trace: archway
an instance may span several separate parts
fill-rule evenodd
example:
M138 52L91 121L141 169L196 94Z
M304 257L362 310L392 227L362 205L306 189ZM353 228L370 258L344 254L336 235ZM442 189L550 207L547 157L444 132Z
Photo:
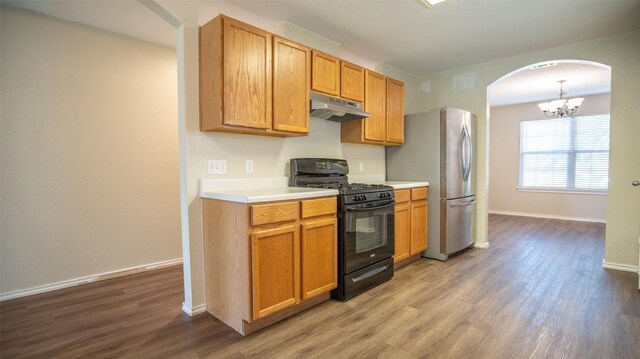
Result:
M606 222L606 182L608 174L608 151L609 145L608 116L610 112L611 67L597 62L567 59L541 62L522 67L504 75L487 87L487 110L488 176L488 193L487 218L490 213L599 222ZM602 142L603 151L598 155L601 161L596 161L595 155L591 155L591 162L586 161L583 149L576 146L576 123L584 124L588 121L606 123L606 142ZM566 80L563 90L568 93L565 98L584 97L584 101L574 116L565 116L558 120L547 119L536 104L557 99L560 88L557 80ZM525 128L557 126L554 134L547 137L547 145L558 150L555 154L551 152L527 152L532 141L543 141L542 137L526 138ZM583 180L585 176L600 176L600 185L589 182L590 178ZM567 128L567 134L561 133L560 128ZM596 166L605 168L598 173ZM582 168L590 165L591 170Z

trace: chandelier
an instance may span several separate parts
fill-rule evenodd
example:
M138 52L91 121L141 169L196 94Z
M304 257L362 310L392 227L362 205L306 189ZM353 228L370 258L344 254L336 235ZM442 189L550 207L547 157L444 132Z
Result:
M567 93L563 91L563 84L567 80L559 80L560 88L559 99L549 102L537 104L542 112L544 113L546 117L561 117L570 116L574 115L579 107L583 103L584 98L580 98L566 99L564 97Z

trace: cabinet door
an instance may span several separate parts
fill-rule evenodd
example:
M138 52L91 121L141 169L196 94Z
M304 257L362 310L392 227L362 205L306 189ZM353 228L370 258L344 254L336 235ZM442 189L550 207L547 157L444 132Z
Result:
M275 130L299 133L309 133L309 121L310 61L310 48L274 36L273 45L273 126Z
M336 218L311 221L302 224L301 239L301 271L302 299L304 300L329 291L337 287L337 220Z
M370 116L364 120L364 139L370 141L375 141L384 142L386 138L386 84L385 77L372 71L365 69L365 100L364 107L365 111L369 112Z
M387 77L386 90L387 90L386 113L386 142L400 144L404 143L404 84L401 82Z
M255 230L252 235L252 277L253 299L253 319L257 319L299 302L300 298L300 269L299 246L299 234L296 224L291 224L272 229L260 230Z
M394 263L403 260L411 255L411 210L410 206L407 202L406 204L396 204L395 211L395 235L394 239L395 245L395 250Z
M411 255L421 252L427 248L427 240L428 224L427 220L428 214L428 209L426 201L411 202Z
M264 129L271 129L272 79L271 52L272 48L271 35L265 31L232 19L224 17L224 24L223 79L224 87L223 105L224 109L223 121L225 125Z
M334 57L316 50L312 50L312 90L335 96L339 96L340 84L340 60Z
M364 68L360 66L344 61L341 61L340 82L340 96L343 98L355 101L362 102L364 101Z

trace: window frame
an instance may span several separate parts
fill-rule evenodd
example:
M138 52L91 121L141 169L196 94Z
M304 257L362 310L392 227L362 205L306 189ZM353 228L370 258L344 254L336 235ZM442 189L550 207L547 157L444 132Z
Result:
M528 122L549 120L553 118L548 118L525 119L519 121L518 152L518 185L515 190L522 192L564 193L573 194L600 195L607 195L609 187L608 180L606 189L595 189L568 187L523 186L523 177L522 122ZM610 140L611 118L610 113L604 113L602 114L592 114L580 116L570 116L571 122L570 137L571 148L567 154L568 158L567 173L567 182L575 186L576 162L576 155L579 153L608 153L609 157L607 163L607 175L609 175L610 161L610 152L611 146L610 142L608 150L575 150L577 133L576 128L577 121L582 118L599 117L609 117L609 140ZM564 153L568 151L558 150L556 151L538 151L541 153L550 153L555 152ZM536 153L537 151L531 151L530 153Z

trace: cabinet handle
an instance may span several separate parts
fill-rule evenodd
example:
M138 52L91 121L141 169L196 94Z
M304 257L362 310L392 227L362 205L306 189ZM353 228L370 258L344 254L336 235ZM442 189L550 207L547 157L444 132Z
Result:
M632 182L632 185L635 186L640 186L640 181L636 180Z

